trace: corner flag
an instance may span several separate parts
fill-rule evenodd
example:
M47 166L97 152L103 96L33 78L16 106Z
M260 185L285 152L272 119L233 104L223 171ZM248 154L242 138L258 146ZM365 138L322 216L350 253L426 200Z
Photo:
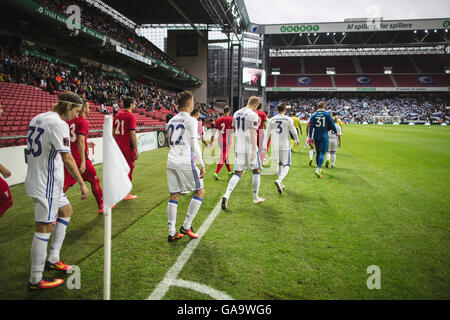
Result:
M132 189L132 184L128 176L130 169L121 151L112 135L113 125L113 121L112 116L105 116L103 128L103 186L104 208L105 225L104 232L104 300L110 300L110 284L111 262L111 207L123 199Z

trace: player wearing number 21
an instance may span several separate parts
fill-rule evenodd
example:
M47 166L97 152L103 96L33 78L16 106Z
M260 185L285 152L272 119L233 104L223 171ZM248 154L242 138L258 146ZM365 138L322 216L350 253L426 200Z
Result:
M330 130L337 131L335 124L332 118L330 113L325 111L326 106L324 100L318 103L316 112L311 116L310 120L309 133L309 137L313 139L314 144L316 148L316 163L317 165L316 174L318 178L322 178L322 166L325 159L325 155L328 151L328 131Z
M31 247L31 273L28 285L29 290L47 289L60 286L65 280L43 278L44 269L69 273L73 267L62 262L59 255L72 214L72 208L63 191L64 177L64 165L80 185L81 199L87 199L89 192L82 178L75 161L71 154L69 129L68 125L64 120L69 121L78 115L82 108L83 102L79 96L71 92L65 92L59 96L59 102L53 106L53 112L48 112L37 115L30 122L27 141L26 158L28 164L25 188L27 195L33 199L36 228ZM47 262L47 245L51 234L52 240L49 256Z
M179 94L178 101L178 107L179 113L168 122L168 132L170 149L167 162L167 179L170 196L167 207L169 236L167 241L172 242L182 238L186 235L193 239L198 238L191 226L193 221L199 210L203 200L204 194L204 188L203 179L205 175L205 166L202 158L202 154L198 139L198 125L197 120L190 115L194 108L194 98L192 92L188 91L184 91ZM176 230L177 210L179 198L182 191L193 191L193 196L188 207L186 217L178 233ZM200 169L195 165L195 161L199 165Z
M132 182L132 178L135 160L137 160L139 156L137 144L136 131L136 117L134 114L136 107L134 98L125 98L123 101L124 110L117 113L113 120L113 135L127 162L130 168L129 178ZM129 200L136 199L137 196L129 194L123 200Z

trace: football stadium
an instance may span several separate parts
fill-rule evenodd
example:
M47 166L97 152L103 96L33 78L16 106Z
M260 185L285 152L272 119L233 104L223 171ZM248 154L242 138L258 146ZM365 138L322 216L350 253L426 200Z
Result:
M249 0L101 0L1 0L0 11L0 300L176 300L172 314L204 317L222 315L271 315L273 301L334 300L446 300L450 298L450 169L450 11L448 5L432 7L437 17L388 19L381 12L331 21L325 15L322 21L298 20L276 23L259 23L263 17L249 13ZM244 300L247 304L224 302L212 310L193 307L204 300Z

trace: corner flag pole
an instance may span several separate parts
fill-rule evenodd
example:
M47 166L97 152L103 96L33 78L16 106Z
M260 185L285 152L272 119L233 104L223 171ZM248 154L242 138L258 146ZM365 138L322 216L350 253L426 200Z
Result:
M120 149L112 135L113 129L113 120L111 116L105 116L103 131L103 173L104 219L104 288L103 296L104 300L110 300L111 260L111 238L112 212L111 207L120 202L132 189L132 184L128 176L130 169Z
M104 281L103 300L110 300L110 289L111 267L111 225L112 217L111 213L112 209L108 208L104 213L104 218L105 216L104 223Z

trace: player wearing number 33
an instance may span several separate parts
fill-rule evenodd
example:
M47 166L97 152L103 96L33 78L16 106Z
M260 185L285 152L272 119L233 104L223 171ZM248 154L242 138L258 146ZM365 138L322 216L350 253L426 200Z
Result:
M170 196L167 209L169 232L168 241L171 242L179 239L186 235L193 239L198 238L191 226L194 219L199 210L203 200L204 192L203 178L205 174L205 166L202 158L202 154L198 139L198 121L190 115L194 108L194 98L192 92L188 91L184 91L179 94L178 101L178 105L179 113L168 122L168 133L170 150L168 155L167 166L167 179ZM177 208L181 191L193 191L193 196L188 207L186 217L183 224L180 229L180 233L176 232ZM200 170L196 167L195 162L200 166Z
M314 144L316 148L316 163L317 165L316 174L318 178L322 178L322 166L325 159L325 155L328 151L328 131L330 130L337 131L335 124L332 118L330 113L325 111L326 103L322 101L318 103L316 112L310 117L309 135L313 140Z
M69 273L72 267L62 262L59 256L69 222L72 215L72 208L63 191L64 177L64 165L80 185L81 199L87 198L89 192L81 176L76 163L71 154L69 130L68 124L64 120L69 121L78 115L82 108L83 102L79 96L71 92L65 92L59 96L59 102L53 106L53 112L48 112L37 115L30 121L26 157L28 166L25 184L25 190L28 196L34 200L34 211L36 227L31 247L31 273L28 286L30 290L51 288L61 285L64 281L60 279L53 279L43 278L44 269ZM47 262L47 245L51 234L52 240L49 256Z

